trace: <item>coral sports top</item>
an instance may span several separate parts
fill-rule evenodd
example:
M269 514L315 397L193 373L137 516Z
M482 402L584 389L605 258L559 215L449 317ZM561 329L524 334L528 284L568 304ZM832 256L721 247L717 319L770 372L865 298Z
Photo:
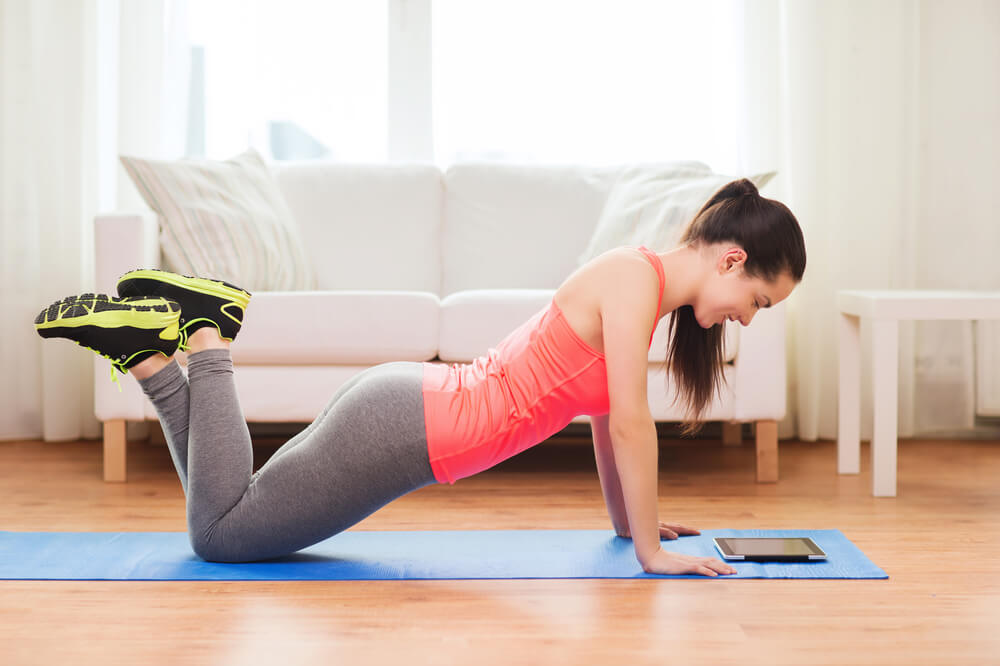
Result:
M562 429L578 415L599 415L609 413L609 403L605 356L592 348L572 329L554 300L512 332L486 355L466 364L442 364L424 363L422 389L429 460L437 483L451 483L489 468L541 442ZM665 279L662 264L654 252L640 245L637 249L648 258L657 271L661 302Z

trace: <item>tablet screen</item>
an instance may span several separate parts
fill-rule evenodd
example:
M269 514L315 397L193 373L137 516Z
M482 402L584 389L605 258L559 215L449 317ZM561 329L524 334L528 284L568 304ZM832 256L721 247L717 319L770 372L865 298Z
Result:
M823 552L810 538L718 538L717 541L726 555L763 556L805 556L812 555L825 556Z

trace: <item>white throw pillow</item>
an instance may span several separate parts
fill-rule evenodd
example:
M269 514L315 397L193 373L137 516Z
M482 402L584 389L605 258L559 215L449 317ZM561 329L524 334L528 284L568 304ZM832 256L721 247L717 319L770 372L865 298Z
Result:
M226 161L198 161L192 160L160 161L121 156L121 162L147 204L160 216L160 242L166 269L177 273L223 280L252 291L310 290L315 288L315 273L306 253L292 214L265 162L255 150L251 149Z
M719 188L736 178L715 173L706 167L693 163L679 163L658 167L633 167L624 169L610 190L600 217L587 247L577 260L580 266L607 251L624 245L633 246L643 245L657 252L670 250L678 244L684 226ZM747 176L758 188L762 188L777 172Z

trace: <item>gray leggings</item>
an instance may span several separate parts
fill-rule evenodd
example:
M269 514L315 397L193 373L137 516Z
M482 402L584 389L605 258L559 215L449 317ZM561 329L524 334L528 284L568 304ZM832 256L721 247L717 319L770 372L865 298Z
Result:
M250 435L237 398L229 350L206 350L189 355L187 379L175 360L154 375L138 382L156 409L186 497L189 536L194 553L207 561L240 562L274 558L305 548L349 528L394 499L435 482L428 458L421 389L422 364L409 362L386 363L366 369L340 387L321 414L307 428L280 447L256 473L252 473L253 456Z

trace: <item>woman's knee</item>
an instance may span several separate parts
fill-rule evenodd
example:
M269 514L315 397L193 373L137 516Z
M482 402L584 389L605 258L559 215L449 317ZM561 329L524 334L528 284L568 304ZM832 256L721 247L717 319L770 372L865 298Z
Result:
M189 541L192 549L197 556L204 560L212 562L226 562L230 560L225 556L229 553L223 553L217 545L213 543L211 539L196 531L189 531Z
M216 535L200 529L189 529L189 541L192 549L196 555L202 559L210 562L235 563L253 561L238 549L227 543Z

